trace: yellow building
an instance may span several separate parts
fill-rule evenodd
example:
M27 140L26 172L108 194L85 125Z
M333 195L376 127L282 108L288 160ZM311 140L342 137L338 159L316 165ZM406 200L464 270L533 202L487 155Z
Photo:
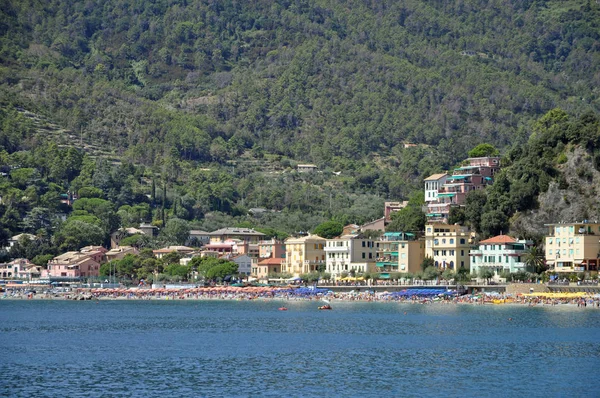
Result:
M316 235L308 235L308 236L297 238L289 238L285 240L286 248L286 257L282 265L282 272L291 274L296 277L303 274L316 271L319 265L325 266L325 252L324 248L327 240Z
M426 243L425 252L425 256L433 258L436 267L440 269L448 269L457 270L460 268L470 269L470 264L469 251L473 242L474 232L471 232L468 227L438 223L426 224L425 231L425 237Z
M597 271L600 263L600 224L596 222L592 223L586 221L579 223L547 224L549 232L545 239L545 255L547 264L551 270L558 272L572 272Z
M423 239L417 239L415 235L410 233L396 232L386 232L377 243L377 260L376 265L382 279L388 278L390 272L411 273L416 273L421 271L421 265L424 259L425 245Z

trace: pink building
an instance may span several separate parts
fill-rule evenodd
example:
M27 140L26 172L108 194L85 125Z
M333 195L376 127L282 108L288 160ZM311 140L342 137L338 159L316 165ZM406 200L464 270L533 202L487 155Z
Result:
M282 259L285 258L286 250L284 242L274 239L269 240L260 241L258 245L259 249L259 261L268 258L278 258Z
M484 188L493 183L493 177L500 168L500 158L496 157L483 157L481 158L470 158L465 161L469 164L455 169L452 175L447 177L446 182L438 189L437 198L433 201L427 203L427 216L430 221L440 221L447 220L451 206L459 206L463 204L467 194L471 191Z
M96 251L91 254L76 252L67 252L49 261L47 270L42 276L53 278L70 278L75 279L91 277L98 277L99 275L100 262L95 260L99 257Z

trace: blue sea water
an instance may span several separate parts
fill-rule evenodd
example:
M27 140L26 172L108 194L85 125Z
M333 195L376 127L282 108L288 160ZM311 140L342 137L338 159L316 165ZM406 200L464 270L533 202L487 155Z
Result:
M596 397L600 396L600 310L574 307L533 308L510 306L424 305L377 303L333 302L334 311L318 311L316 302L286 302L289 311L278 311L279 301L78 301L0 301L0 397L256 397L354 397L388 396L399 397Z

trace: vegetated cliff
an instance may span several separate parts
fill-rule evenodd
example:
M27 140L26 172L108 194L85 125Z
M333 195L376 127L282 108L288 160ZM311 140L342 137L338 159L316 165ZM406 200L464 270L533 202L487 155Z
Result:
M544 224L590 220L595 221L600 219L600 202L597 197L600 190L600 172L594 164L594 158L586 149L575 145L566 155L566 161L557 167L560 174L557 179L551 182L547 191L542 193L538 197L539 208L515 214L511 222L513 230L517 235L531 237L541 237L547 233L547 229Z

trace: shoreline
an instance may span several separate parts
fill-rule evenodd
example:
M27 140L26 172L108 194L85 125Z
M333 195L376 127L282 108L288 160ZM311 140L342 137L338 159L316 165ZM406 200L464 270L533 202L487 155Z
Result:
M232 293L206 294L184 293L180 294L151 292L152 294L137 295L129 293L109 294L93 294L86 292L78 292L74 293L34 294L21 293L0 295L0 301L93 301L97 302L104 301L244 301L277 302L313 302L318 303L329 302L333 305L341 303L387 303L433 305L459 305L508 307L583 308L600 309L600 297L588 297L565 299L543 299L527 297L479 298L464 296L442 299L436 299L420 297L414 297L399 299L386 296L371 294L322 294L306 296L278 294Z

